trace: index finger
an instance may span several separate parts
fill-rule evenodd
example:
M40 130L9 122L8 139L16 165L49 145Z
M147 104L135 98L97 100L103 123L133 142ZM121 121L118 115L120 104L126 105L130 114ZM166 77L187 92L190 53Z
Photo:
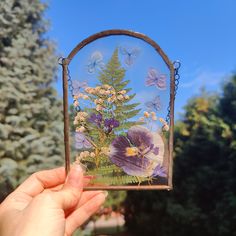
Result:
M45 170L37 172L33 174L28 178L14 191L15 193L20 192L22 192L32 197L36 196L44 190L48 188L51 188L64 183L66 178L65 170L64 167L59 167L61 168L57 168L49 170Z

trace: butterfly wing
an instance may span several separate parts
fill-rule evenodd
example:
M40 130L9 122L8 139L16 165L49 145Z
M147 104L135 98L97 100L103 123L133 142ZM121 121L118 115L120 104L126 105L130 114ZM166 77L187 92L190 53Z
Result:
M158 77L157 81L156 82L156 86L161 90L165 90L167 86L166 81L166 75L162 74L161 73Z
M103 60L103 56L101 52L100 51L96 51L94 52L93 52L90 58L89 62L87 66L87 69L89 73L93 73L98 69L102 69L104 66Z
M152 86L156 84L156 78L157 72L154 68L150 68L148 71L148 74L145 81L146 86Z

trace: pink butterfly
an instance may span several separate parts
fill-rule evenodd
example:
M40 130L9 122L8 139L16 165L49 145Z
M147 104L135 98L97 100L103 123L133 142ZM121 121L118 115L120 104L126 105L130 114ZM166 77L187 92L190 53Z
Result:
M148 71L148 77L147 75L146 80L145 82L146 86L155 86L161 90L165 90L167 86L166 81L166 75L162 74L159 73L156 69L152 68L151 67Z

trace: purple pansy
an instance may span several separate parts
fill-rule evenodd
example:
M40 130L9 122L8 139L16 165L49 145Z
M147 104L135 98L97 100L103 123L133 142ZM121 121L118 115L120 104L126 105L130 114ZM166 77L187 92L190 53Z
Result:
M129 175L144 177L147 177L156 175L157 169L155 173L154 172L157 166L161 164L163 160L164 150L164 144L159 134L152 134L149 130L144 127L140 126L132 126L128 131L127 136L119 136L115 138L110 146L110 160L116 165L120 167Z
M92 147L91 143L88 140L84 134L79 132L76 132L75 137L75 147L78 149L84 149L82 148L88 149Z
M98 126L98 127L102 127L101 126L103 120L103 118L102 114L99 113L99 114L92 113L90 117L88 119L89 122L94 124Z
M167 177L167 172L165 167L160 165L159 163L154 170L152 176L154 176Z
M104 127L106 132L109 133L114 129L112 128L116 128L119 127L120 124L119 121L114 118L109 118L111 119L105 119L104 122Z
M166 75L162 74L159 73L156 69L152 68L151 67L148 71L148 76L146 78L146 86L155 86L160 89L163 90L167 89L166 88Z

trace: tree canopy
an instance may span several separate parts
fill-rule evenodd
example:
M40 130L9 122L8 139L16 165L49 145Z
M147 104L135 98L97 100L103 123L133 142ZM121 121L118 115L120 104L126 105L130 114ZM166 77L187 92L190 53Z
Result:
M1 199L27 175L42 168L48 168L62 163L63 155L63 133L62 110L61 102L57 98L56 90L51 86L55 79L56 65L57 60L53 43L45 37L48 24L45 20L43 15L46 5L37 0L33 1L29 0L2 0L0 3L1 14L0 19L1 32L0 33L0 133L0 177Z
M218 95L210 94L205 91L188 101L183 115L181 121L177 122L175 129L175 145L174 174L173 178L174 188L172 192L129 192L126 202L126 221L129 229L139 235L159 235L168 236L173 235L178 236L193 235L215 235L236 235L236 218L235 214L236 206L236 181L235 177L236 169L235 127L236 83L236 77L234 76L224 85L222 95Z

